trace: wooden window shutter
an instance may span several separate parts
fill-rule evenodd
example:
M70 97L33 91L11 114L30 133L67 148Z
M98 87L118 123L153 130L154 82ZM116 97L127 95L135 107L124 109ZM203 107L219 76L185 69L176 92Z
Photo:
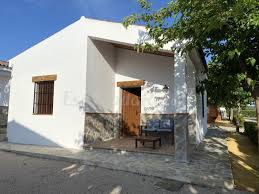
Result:
M54 89L54 81L41 81L39 82L35 82L34 89L34 95L33 110L33 114L52 114L53 112L53 107Z

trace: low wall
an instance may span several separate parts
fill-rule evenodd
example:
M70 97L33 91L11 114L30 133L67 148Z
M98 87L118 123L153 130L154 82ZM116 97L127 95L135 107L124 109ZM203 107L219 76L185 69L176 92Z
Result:
M8 117L8 107L6 106L0 106L0 128L5 128L7 127Z
M84 142L88 144L88 143L92 143L98 141L103 141L119 137L121 129L121 114L115 113L86 113L85 116L85 133Z
M4 106L0 106L0 142L3 141L7 140L6 139L6 131L8 120L8 107Z
M98 141L103 141L119 137L121 134L121 127L122 125L121 114L117 113L85 113L85 135L84 142L87 144L92 143ZM148 120L155 119L161 120L164 119L169 119L174 120L174 114L141 114L141 124L146 124Z
M121 131L121 114L115 113L85 113L85 135L84 142L87 144L93 143L99 141L103 141L120 137ZM141 114L141 124L146 124L148 120L156 119L160 120L165 119L170 119L174 121L175 139L175 149L178 154L176 154L177 158L184 161L188 160L189 156L189 133L188 124L189 114L184 114L178 113L180 114Z

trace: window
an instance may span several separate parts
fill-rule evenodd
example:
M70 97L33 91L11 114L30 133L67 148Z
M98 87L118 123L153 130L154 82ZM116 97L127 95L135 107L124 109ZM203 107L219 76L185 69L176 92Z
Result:
M33 114L52 114L53 112L53 106L54 88L54 81L40 81L34 83L34 97L33 110Z

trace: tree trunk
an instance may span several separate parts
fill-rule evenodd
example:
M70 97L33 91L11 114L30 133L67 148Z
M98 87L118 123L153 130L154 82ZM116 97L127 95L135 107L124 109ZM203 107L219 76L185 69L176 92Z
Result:
M230 120L232 123L233 119L233 108L231 108L230 111Z
M241 107L239 102L238 104L237 113L235 121L234 125L235 123L236 127L236 132L239 133L240 122L239 118L240 120Z
M240 116L241 112L241 107L239 102L238 104L238 116Z
M258 142L258 153L259 151L259 86L257 86L254 91L254 96L256 105L256 109L257 121L257 128Z

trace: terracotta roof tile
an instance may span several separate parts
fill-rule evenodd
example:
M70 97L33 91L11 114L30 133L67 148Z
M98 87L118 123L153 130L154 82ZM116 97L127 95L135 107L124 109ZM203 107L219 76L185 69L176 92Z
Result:
M0 60L0 67L5 67L9 68L9 62Z

